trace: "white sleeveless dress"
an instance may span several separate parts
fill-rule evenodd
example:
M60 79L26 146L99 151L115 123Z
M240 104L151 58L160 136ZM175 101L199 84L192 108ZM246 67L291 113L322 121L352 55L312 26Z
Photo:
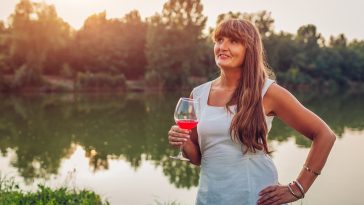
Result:
M257 151L256 153L248 152L243 155L243 145L233 142L229 134L229 130L233 115L228 112L225 107L221 107L211 106L207 104L209 92L210 92L212 80L193 89L192 94L194 99L200 99L201 107L201 111L199 115L199 122L197 128L198 136L198 140L202 157L199 184L199 188L196 201L196 205L257 205L258 195L261 190L269 185L278 184L278 177L277 170L271 158L262 151ZM267 78L262 91L263 97L268 88L274 81ZM269 133L273 119L273 116L266 116L266 121ZM230 106L231 110L235 112L236 106Z

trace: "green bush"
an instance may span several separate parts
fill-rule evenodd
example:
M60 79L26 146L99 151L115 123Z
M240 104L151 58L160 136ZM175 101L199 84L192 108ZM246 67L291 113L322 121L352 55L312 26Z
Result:
M60 188L53 190L50 188L42 185L38 185L38 191L33 193L29 192L25 193L20 190L18 185L11 179L0 179L0 204L3 205L109 205L108 201L102 203L100 196L91 191L87 190L82 190L78 191L74 190L70 190L66 188Z
M175 201L168 201L164 202L157 200L153 201L155 202L155 205L181 205L179 202Z
M98 89L109 88L121 88L125 89L126 87L126 79L124 75L123 74L117 75L113 75L105 73L95 73L97 74L91 73L78 73L77 76L76 83L76 87L80 89L94 88Z
M28 66L24 65L22 66L17 70L16 71L14 77L13 83L13 87L19 87L25 84L28 79L27 71L27 67Z
M39 91L46 92L69 92L73 91L73 86L65 83L56 83L46 82L40 87Z
M149 70L151 71L146 72L145 76L145 80L147 87L152 88L159 88L159 89L163 87L164 85L164 81L161 76L158 72L154 70Z
M6 86L7 86L5 82L5 80L2 75L0 70L0 91L6 90Z
M32 85L37 86L35 85L40 85L43 83L44 83L41 78L41 77L42 76L29 66L25 64L15 71L14 79L12 85L13 88L17 88L28 85Z
M72 78L73 76L73 70L71 66L67 63L66 63L62 65L62 68L60 72L60 76L66 78Z
M314 85L315 83L314 79L308 75L299 70L298 68L292 67L285 72L281 72L277 73L277 79L284 84L291 85L304 85L302 84L310 85Z

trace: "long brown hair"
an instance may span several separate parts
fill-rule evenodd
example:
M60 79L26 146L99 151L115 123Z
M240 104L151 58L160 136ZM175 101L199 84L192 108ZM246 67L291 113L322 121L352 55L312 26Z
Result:
M263 150L267 153L270 153L267 144L266 136L268 131L267 125L265 121L265 116L262 103L262 91L265 81L268 77L268 67L265 61L264 51L262 41L259 33L257 29L253 24L246 20L234 19L230 19L224 21L218 25L214 32L212 37L214 41L222 37L227 37L242 43L246 48L246 52L244 61L241 67L241 75L237 86L230 100L226 105L226 108L229 109L228 105L237 104L236 113L232 120L230 132L233 141L239 141L246 146L245 154L248 151L255 152L258 150Z

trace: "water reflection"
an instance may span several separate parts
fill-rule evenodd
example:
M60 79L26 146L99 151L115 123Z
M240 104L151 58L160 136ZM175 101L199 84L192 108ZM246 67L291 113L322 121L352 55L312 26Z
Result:
M332 94L306 93L304 94L296 94L296 95L300 102L323 119L333 130L340 139L343 135L345 128L348 128L359 131L364 129L364 110L363 108L364 98L363 94L358 93L346 94ZM303 147L309 147L312 142L303 137L296 131L284 125L278 118L273 121L273 127L268 138L279 141L286 141L290 137L294 137L297 145Z
M129 163L136 171L144 159L153 161L155 166L162 167L164 175L177 187L192 187L198 185L198 169L186 163L168 159L168 155L176 154L176 150L169 147L166 139L167 131L173 122L172 114L178 97L187 93L171 93L166 95L156 94L113 94L91 95L81 94L33 95L20 96L12 95L0 95L0 152L5 157L9 148L15 151L17 158L12 161L11 166L15 167L28 184L36 178L48 178L53 174L57 174L62 159L67 158L74 152L75 144L81 145L86 152L90 167L95 172L108 169L110 159L121 159ZM335 95L305 95L298 95L301 102L325 120L341 138L345 128L364 130L364 112L362 105L364 101L363 96L359 94ZM287 127L276 118L269 136L270 140L284 141L293 136L297 145L304 147L310 147L310 141L306 140L298 133Z

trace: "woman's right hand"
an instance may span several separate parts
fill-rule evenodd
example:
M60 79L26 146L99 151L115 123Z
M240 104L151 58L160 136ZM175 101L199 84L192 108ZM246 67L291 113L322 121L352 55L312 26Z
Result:
M170 145L174 147L178 147L182 146L189 140L190 136L190 131L186 129L182 129L177 126L178 125L173 125L169 131L168 132L168 140Z

